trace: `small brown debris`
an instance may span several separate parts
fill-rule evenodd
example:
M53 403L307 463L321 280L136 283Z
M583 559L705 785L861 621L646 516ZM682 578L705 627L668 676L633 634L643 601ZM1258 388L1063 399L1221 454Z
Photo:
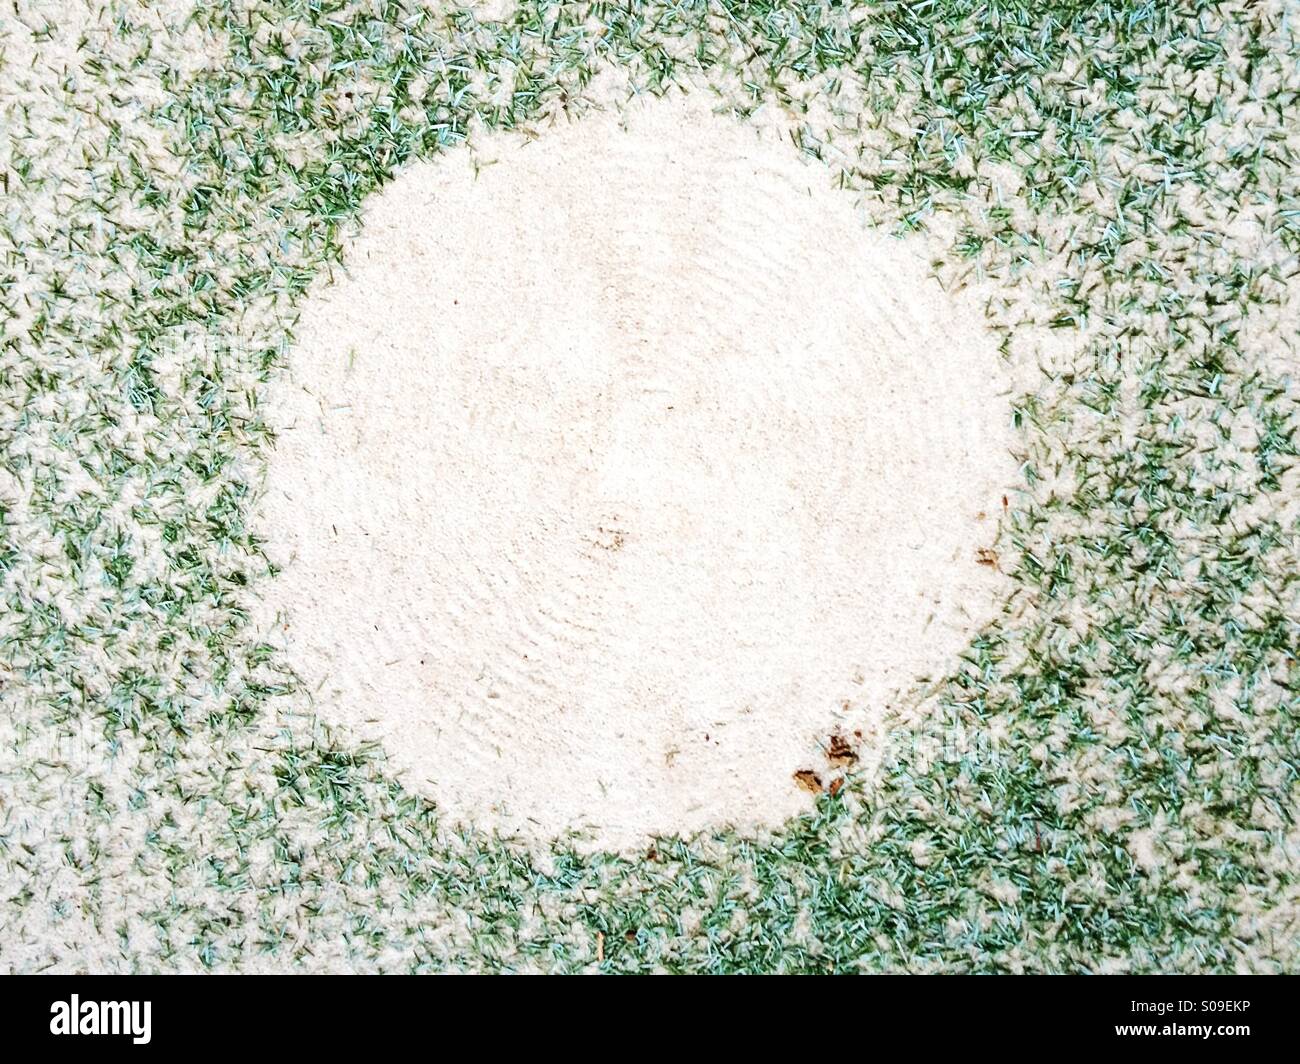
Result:
M829 744L827 752L827 757L831 764L838 766L846 766L856 763L858 756L856 752L840 734L832 734L829 739Z
M799 787L811 793L818 794L823 792L823 785L819 776L813 771L808 768L794 772L793 777Z
M1008 497L1004 494L1001 499L1002 506L1004 511L1008 509L1009 505Z
M629 943L635 943L637 936L637 932L634 930L629 930L625 932L624 937L625 941Z
M621 550L626 542L626 530L613 525L602 525L597 526L598 535L594 541L595 546L601 549L612 552Z
M990 567L996 567L998 562L998 556L996 552L989 548L979 548L976 552L976 560L978 564Z
M598 931L596 934L596 959L599 964L604 961L604 939L605 937L603 932Z
M832 798L838 795L843 787L844 783L843 777L838 777L829 785L828 792Z

